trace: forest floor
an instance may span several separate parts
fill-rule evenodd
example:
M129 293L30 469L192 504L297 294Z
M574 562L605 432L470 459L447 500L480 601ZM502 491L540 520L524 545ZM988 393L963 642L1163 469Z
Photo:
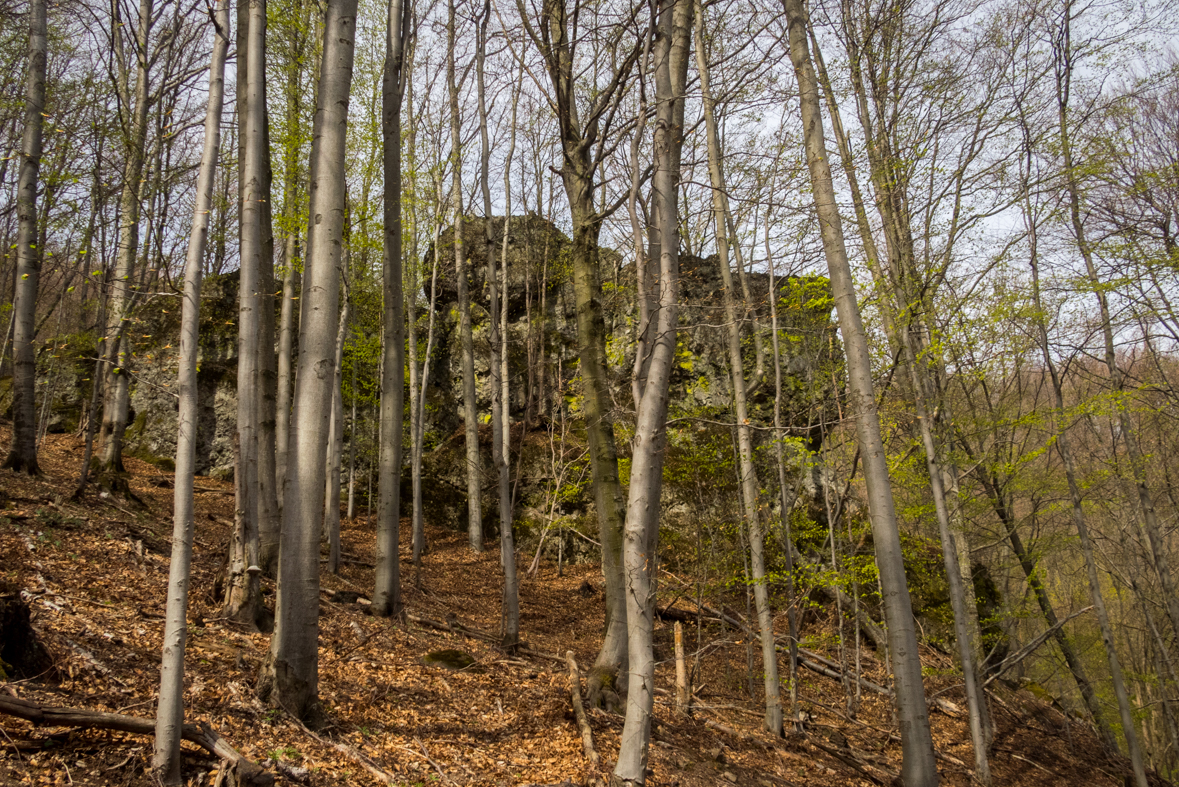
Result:
M232 485L199 477L186 678L188 720L205 720L242 754L276 770L279 784L343 785L379 783L355 756L361 754L399 786L585 784L608 775L619 745L623 717L592 709L588 716L602 764L594 771L585 757L571 702L569 673L562 660L539 655L507 656L488 640L411 623L399 625L364 614L364 598L373 581L374 537L364 518L343 525L345 563L339 576L322 575L319 691L329 724L315 735L257 699L252 688L269 639L221 620L210 591L224 556L233 517ZM158 680L171 527L172 474L130 458L131 487L146 507L132 506L90 490L80 502L71 502L82 442L70 435L49 435L42 447L39 479L0 470L0 583L17 587L31 606L35 628L55 661L57 675L0 683L0 691L38 703L153 717ZM799 700L808 717L804 731L776 741L761 731L761 703L748 691L748 637L707 617L702 630L685 624L689 655L701 649L692 716L675 714L671 622L656 621L658 695L648 785L885 785L900 771L900 746L888 701L866 692L854 719L847 716L842 682L804 670L799 677ZM1091 729L1026 692L1000 687L991 706L997 728L990 764L996 785L1122 785L1128 764L1104 755ZM43 728L0 714L0 784L149 785L150 738L111 731ZM411 615L495 634L501 621L498 543L481 555L470 552L464 535L431 524L419 589L404 545L401 567L405 603ZM602 578L597 565L557 565L542 560L538 575L521 579L522 634L533 654L575 654L583 669L592 663L603 628ZM971 785L972 753L965 716L932 709L931 720L945 785ZM923 648L927 691L964 706L949 656ZM189 785L214 785L219 762L186 743L184 765ZM467 669L453 671L422 664L424 653L459 648L476 659ZM831 642L831 623L821 616L807 621L805 638ZM886 672L872 650L862 654L865 677L884 684ZM677 578L660 582L660 606L676 600ZM360 593L362 603L336 603L336 591ZM676 607L696 614L693 604L681 598ZM408 520L403 520L402 545L409 544ZM267 602L273 602L273 584L266 581ZM0 428L0 445L8 445L7 429ZM520 555L522 572L532 555Z

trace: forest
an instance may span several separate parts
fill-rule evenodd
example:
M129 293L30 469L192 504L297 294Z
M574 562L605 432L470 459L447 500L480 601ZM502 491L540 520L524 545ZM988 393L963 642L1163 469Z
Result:
M781 785L1166 784L1179 775L1179 485L1168 460L1179 439L1179 28L1173 0L747 0L204 0L0 0L0 681L0 784Z

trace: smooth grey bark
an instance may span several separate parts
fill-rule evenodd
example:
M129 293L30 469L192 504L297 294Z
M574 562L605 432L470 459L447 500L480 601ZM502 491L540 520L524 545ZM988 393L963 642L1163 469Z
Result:
M136 47L143 55L135 58L134 100L131 96L129 67L123 48L121 19L112 34L117 63L116 86L122 104L131 115L123 130L125 159L119 207L119 237L114 278L110 285L110 297L105 338L107 356L103 418L100 434L102 449L99 468L104 476L123 472L122 443L127 424L129 393L128 357L124 329L132 304L134 289L132 284L139 247L140 192L143 176L149 102L149 70L148 43L153 21L153 0L140 0L137 26L135 31Z
M234 486L237 491L235 524L225 585L224 616L262 629L261 570L259 550L261 509L258 466L260 401L262 390L259 359L259 349L262 326L261 270L265 247L263 235L263 206L269 195L265 174L269 154L264 135L266 0L249 0L246 35L245 64L245 114L240 118L242 162L238 328L237 406L238 462L234 473L241 481ZM241 40L242 14L239 6L239 41Z
M28 72L26 90L24 127L17 190L18 233L17 238L15 283L13 298L13 413L12 444L2 466L33 475L40 474L36 446L37 427L35 403L36 369L34 348L36 307L43 251L37 242L37 188L41 159L47 52L46 0L31 0L29 14Z
M478 425L471 310L468 276L468 263L463 232L462 147L461 118L459 104L459 85L456 79L456 12L454 0L448 0L447 35L447 59L446 72L450 111L453 230L453 244L455 259L455 271L460 319L459 331L460 335L468 513L467 529L470 547L477 552L483 551L482 513L481 495L482 471L478 442Z
M275 469L278 514L281 521L287 466L293 374L292 359L298 328L298 298L300 258L301 254L298 214L302 193L296 146L289 142L284 150L283 191L283 216L282 228L286 236L283 254L281 301L278 331L278 348L276 360ZM285 123L288 130L301 128L302 108L302 92L300 82L302 67L301 61L298 67L288 66L285 88ZM292 55L303 55L307 38L301 36ZM303 22L310 23L310 3L303 5Z
M807 14L800 0L783 0L789 36L790 56L799 85L801 114L808 167L847 361L849 397L852 401L857 437L863 459L869 509L888 630L888 636L903 751L902 778L909 787L933 787L939 780L924 694L918 645L906 580L893 499L875 399L869 351L849 265L825 145L818 87L810 57L807 36Z
M661 0L652 32L656 111L653 127L654 155L653 191L658 197L657 231L659 236L658 294L645 377L638 408L633 443L631 481L629 486L624 550L629 666L627 701L618 759L610 780L612 787L630 787L646 784L651 718L654 700L653 614L655 599L654 568L657 557L655 553L661 510L660 503L670 379L675 357L678 321L680 151L683 144L684 89L692 39L693 0Z
M753 461L753 444L746 397L747 389L741 347L741 338L729 258L729 240L726 234L729 210L715 110L710 83L710 70L704 44L704 20L701 0L695 0L695 52L701 90L718 257L722 286L722 298L725 312L728 356L731 377L738 444L741 497L750 540L750 569L762 651L765 698L765 728L778 737L783 732L783 716L775 639L767 586L764 550L764 532L759 502L759 485Z
M968 710L968 720L974 751L975 777L982 785L990 785L991 779L987 751L989 743L989 715L977 668L975 639L970 629L970 618L966 611L967 600L957 551L951 532L950 512L945 480L949 472L943 463L934 434L929 402L933 400L930 382L919 365L913 348L914 340L910 327L906 325L899 330L913 387L915 412L924 450L939 532L954 621L955 637L962 669ZM896 293L898 300L902 300L902 293Z
M402 185L401 158L402 104L407 82L405 52L413 0L390 0L387 19L385 60L382 81L382 134L384 179L383 298L382 326L383 348L380 412L380 445L375 583L372 613L385 617L401 615L401 593L399 548L401 500L400 495L403 444L405 344L402 247L401 198Z
M437 298L437 281L440 264L440 242L443 205L441 175L435 183L435 190L439 214L435 221L432 265L427 324L427 338L421 365L420 385L417 390L417 405L414 411L411 453L411 478L413 497L412 542L412 555L415 568L415 583L420 589L421 575L421 560L426 546L425 542L422 485L422 465L424 448L425 416L424 412L426 391L428 390L430 361L434 344L435 334Z
M280 313L278 331L276 414L276 482L278 494L280 522L282 513L283 491L287 476L287 464L290 424L291 388L293 380L292 357L297 329L298 276L296 270L300 253L298 233L292 231L287 237L285 244Z
M181 785L180 744L184 713L184 666L187 626L187 608L193 535L193 501L198 412L197 377L198 334L203 262L208 238L213 189L220 144L220 126L223 104L225 66L229 44L229 17L227 0L219 0L211 15L214 28L213 46L209 72L209 97L204 126L204 144L198 178L192 226L185 263L178 368L179 405L175 472L172 551L170 563L152 769L164 785Z
M492 209L490 185L490 149L485 78L487 31L492 12L490 0L484 0L478 23L476 45L476 77L480 138L480 180L484 212L484 247L489 304L488 312L489 338L490 415L492 430L491 453L497 476L498 506L500 525L500 561L504 579L502 599L502 646L509 652L514 652L519 645L520 631L520 614L513 528L510 477L505 433L510 425L506 408L506 346L502 344L507 321L502 320L492 232ZM510 218L510 196L509 203L505 212L504 247L506 253L508 222ZM513 111L512 146L515 141L515 97ZM505 194L510 195L510 180L505 176ZM511 150L506 165L510 169Z
M353 68L357 0L327 0L317 103L311 154L309 242L302 297L298 368L295 387L279 565L275 630L259 684L260 695L301 719L315 721L319 715L318 676L319 539L324 501L324 465L334 372L334 334L338 327L339 279L345 204L345 150L349 99Z
M344 295L344 305L340 316L334 351L334 375L325 467L325 501L323 530L329 544L328 570L333 574L339 574L341 558L341 524L340 517L341 465L343 442L342 358L347 333L350 308L349 288L345 284ZM343 253L348 257L348 250Z

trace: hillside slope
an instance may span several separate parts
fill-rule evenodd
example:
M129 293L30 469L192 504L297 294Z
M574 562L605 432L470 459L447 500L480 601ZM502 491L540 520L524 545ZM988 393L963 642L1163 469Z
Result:
M463 631L497 632L500 590L497 552L471 554L462 535L433 526L419 588L414 588L414 569L403 550L402 574L408 611L420 621L450 622L450 632L420 622L397 626L364 614L364 593L372 585L373 537L362 520L344 529L346 563L339 578L324 574L321 601L320 693L330 724L316 736L255 698L251 686L269 639L222 622L210 595L233 517L232 486L200 478L187 675L190 720L205 720L247 758L282 762L277 782L328 786L377 783L358 755L399 784L503 785L587 783L592 776L571 707L569 674L562 660L544 656L572 650L583 667L592 662L604 621L597 566L541 564L539 574L521 581L522 627L531 655L507 657L492 643ZM171 474L129 458L133 490L146 504L142 511L92 492L80 502L69 502L81 444L71 435L49 435L42 450L43 478L31 479L0 470L0 584L22 592L57 673L0 684L0 690L45 705L82 707L152 717L157 686L171 525ZM684 625L690 655L702 645L693 717L678 718L670 705L674 681L670 621L657 624L659 696L650 785L852 785L887 783L900 769L900 750L887 701L865 691L856 719L847 719L842 682L807 671L800 675L800 699L809 717L805 732L776 742L761 734L759 706L746 689L747 643L741 632L706 619L702 630ZM1104 757L1090 729L1028 694L1003 688L992 706L997 728L991 768L999 785L1121 785L1127 764ZM151 739L118 732L43 728L0 714L0 784L148 785ZM971 750L964 717L934 710L931 716L946 785L970 785ZM590 721L602 764L596 775L607 778L617 749L622 717L591 710ZM926 656L928 690L961 705L949 658L931 650ZM194 747L184 761L190 785L214 785L218 763ZM457 671L422 664L425 653L458 648L475 658L471 667ZM660 603L696 613L691 601L677 598L674 577L661 583ZM863 655L865 676L884 683L884 667L866 650ZM803 632L819 641L830 626L821 613Z

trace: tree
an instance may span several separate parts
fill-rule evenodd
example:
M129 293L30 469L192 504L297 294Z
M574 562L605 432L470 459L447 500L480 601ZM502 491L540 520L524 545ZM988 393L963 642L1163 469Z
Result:
M750 570L761 641L766 702L765 726L772 734L780 736L783 730L783 719L777 663L777 649L766 581L763 526L758 498L760 488L753 462L753 442L748 407L741 338L729 258L729 241L726 231L730 217L714 103L710 83L708 55L704 48L704 19L700 0L696 0L695 21L696 59L700 80L708 155L708 167L712 189L714 221L726 324L728 357L733 391L733 410L736 421L740 470L740 485L743 508L750 544Z
M263 238L263 205L268 201L269 189L267 182L269 151L264 134L265 84L266 0L250 0L248 7L245 56L245 109L240 140L242 156L238 330L237 409L238 462L235 468L236 516L225 588L225 615L259 628L264 628L260 581L259 529L262 510L258 466L262 385L260 367L263 299L262 260L267 251ZM239 42L241 38L242 16L239 10Z
M581 105L574 62L578 43L571 33L571 16L578 18L582 4L575 0L571 14L565 0L543 0L537 24L533 24L522 0L516 2L525 31L542 56L552 89L552 102L557 116L562 154L560 173L569 205L572 228L571 261L586 428L602 554L606 612L606 633L586 685L591 704L604 704L603 686L611 684L627 666L627 612L622 554L625 514L618 465L606 355L606 328L603 315L599 240L603 222L618 206L600 210L595 204L598 171L618 132L614 127L617 109L643 47L631 46L610 60L613 67ZM617 25L609 37L614 48L620 46L626 25Z
M446 28L447 34L447 52L446 71L450 110L451 148L450 163L452 175L451 195L453 215L453 243L460 326L463 408L465 437L468 520L468 537L471 548L478 553L483 550L481 488L482 482L482 465L478 444L478 421L476 409L476 386L467 257L464 234L462 167L463 145L459 101L460 79L456 76L457 39L455 1L449 0Z
M405 51L411 28L413 0L389 0L385 58L382 86L382 131L384 182L383 353L380 414L380 454L377 562L373 607L374 613L381 616L401 616L399 544L400 518L400 496L403 438L405 346L401 216L402 206L401 139L402 129L401 110L407 79Z
M119 231L118 252L111 289L105 340L107 357L103 417L101 432L102 448L100 468L109 481L110 475L123 472L122 443L127 424L129 400L129 379L127 368L130 358L124 332L130 314L135 289L133 280L139 247L140 192L143 176L149 105L151 101L149 39L155 18L152 0L140 0L137 21L131 41L134 64L134 84L124 42L126 25L120 17L121 4L115 3L111 34L116 67L115 80L120 109L125 160L119 207Z
M654 164L652 194L659 245L658 276L649 276L646 283L658 285L649 360L641 389L635 428L625 534L625 566L629 670L625 722L621 737L619 757L610 782L613 787L632 787L645 784L654 693L653 633L655 550L661 511L662 472L666 445L666 426L671 371L675 360L678 319L680 155L683 147L685 89L692 34L693 0L661 0L652 30L656 112L653 130Z
M335 330L338 324L340 259L343 244L345 145L355 40L357 0L329 0L326 7L322 53L310 168L310 212L308 253L303 283L299 351L292 419L288 479L285 489L274 634L258 687L260 695L300 718L314 720L318 715L318 667L319 541L324 501L324 468L332 392Z
M937 785L938 775L924 695L919 654L887 465L878 416L867 341L855 293L826 151L817 84L807 42L807 14L800 0L782 0L789 34L790 57L798 82L805 149L813 193L847 361L848 379L860 452L863 459L870 516L883 595L903 751L902 777L907 785Z
M13 301L13 441L3 466L32 475L39 474L36 445L36 413L34 397L36 372L34 347L36 307L43 249L37 244L37 191L42 152L42 131L46 89L47 29L45 0L31 0L28 51L29 61L25 107L24 132L21 151L17 201L18 217L17 260Z
M170 564L160 688L157 710L155 744L152 766L161 781L168 786L181 784L180 743L184 714L184 664L187 628L187 607L193 535L193 494L198 411L197 378L198 331L202 271L209 230L214 176L219 154L225 66L229 43L229 17L227 0L220 0L211 13L213 28L213 46L209 70L209 98L204 127L204 144L198 178L197 195L184 273L178 381L180 391L174 496L172 555Z

